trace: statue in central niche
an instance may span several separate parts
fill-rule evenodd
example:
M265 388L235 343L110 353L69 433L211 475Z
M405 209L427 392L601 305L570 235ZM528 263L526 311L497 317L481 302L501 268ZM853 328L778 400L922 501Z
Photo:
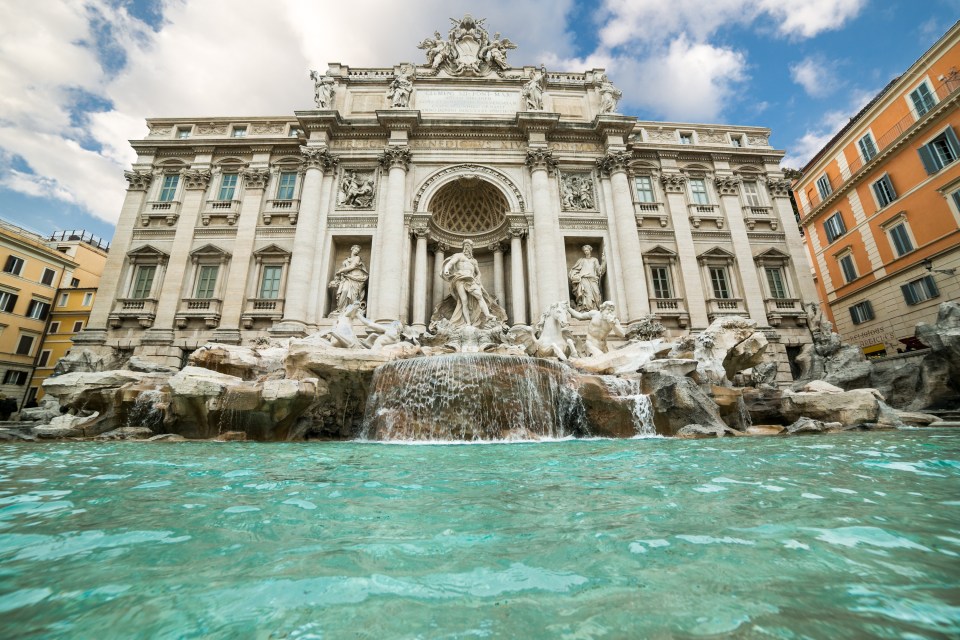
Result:
M473 242L466 239L463 244L463 250L449 257L443 262L441 274L442 278L450 284L451 294L437 308L433 316L447 319L452 327L469 326L485 328L497 325L506 320L506 313L481 285L479 265L473 255Z
M569 273L569 278L575 295L576 307L580 312L600 309L601 300L600 279L604 274L606 269L605 255L601 252L601 260L597 260L592 254L592 248L589 244L582 247L584 256L577 261Z

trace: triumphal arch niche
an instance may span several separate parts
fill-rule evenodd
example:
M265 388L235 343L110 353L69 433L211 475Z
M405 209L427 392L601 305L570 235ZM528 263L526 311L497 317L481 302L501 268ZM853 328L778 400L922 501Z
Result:
M493 25L468 15L425 37L411 36L410 60L381 68L353 68L337 62L305 75L303 98L290 114L272 117L152 118L146 138L131 142L139 157L127 175L129 186L100 292L83 343L114 345L171 361L206 341L246 342L270 335L302 335L329 327L347 306L372 322L397 321L421 333L440 321L511 326L533 324L558 301L583 314L610 300L625 326L653 314L672 334L701 330L720 315L745 315L764 327L778 350L810 340L802 302L816 299L779 162L784 153L769 146L769 130L760 127L643 121L620 112L622 94L602 69L570 72L517 63L522 25Z

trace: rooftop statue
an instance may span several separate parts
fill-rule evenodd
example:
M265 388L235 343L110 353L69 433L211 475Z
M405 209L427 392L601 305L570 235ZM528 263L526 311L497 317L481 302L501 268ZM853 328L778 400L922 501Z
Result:
M600 105L599 112L602 114L608 114L615 113L619 101L622 96L622 92L616 88L605 74L601 73L596 80L599 85L597 90L600 94Z
M516 48L516 45L496 32L492 40L483 25L486 19L476 19L467 13L462 19L451 18L452 26L445 41L439 31L435 31L433 36L425 38L417 47L425 51L428 68L436 72L442 69L452 76L482 76L494 72L500 74L510 68L507 59L507 50Z
M415 68L411 65L403 65L388 88L387 96L390 101L391 108L408 108L411 95L413 88L413 79L415 75Z
M543 96L546 84L546 69L542 66L538 69L534 69L529 80L523 85L522 95L524 99L527 111L543 111L544 107Z
M321 76L317 70L310 70L310 78L315 82L315 94L314 98L317 109L333 109L333 98L335 91L335 79L328 75Z

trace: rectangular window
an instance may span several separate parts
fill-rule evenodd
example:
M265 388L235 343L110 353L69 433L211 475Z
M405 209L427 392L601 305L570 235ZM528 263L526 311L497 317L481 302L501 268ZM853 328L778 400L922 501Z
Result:
M289 131L288 132L288 137L294 138L298 137L300 133L300 129L296 127L290 127Z
M744 181L742 184L743 188L744 198L749 206L761 206L761 201L757 181Z
M690 179L689 181L692 199L695 204L700 205L705 205L709 204L709 200L707 192L705 180L701 179Z
M889 176L885 174L884 176L872 184L873 191L881 208L885 207L894 200L897 196Z
M13 313L18 297L17 295L6 291L0 291L0 311L9 313Z
M846 231L845 225L841 214L838 212L825 221L824 228L828 242L831 243L844 234Z
M872 159L877 153L876 145L870 133L868 133L858 141L858 147L865 163Z
M45 268L41 278L41 283L48 286L52 285L56 273L53 269Z
M39 367L46 367L48 363L51 353L52 352L48 350L41 351L41 353L37 365Z
M871 303L867 300L850 307L850 312L853 324L860 324L874 319L874 315Z
M832 187L829 180L828 176L825 174L816 180L816 185L821 199L826 199L832 192Z
M26 382L28 372L12 370L7 370L4 376L3 384L24 385Z
M34 340L34 336L22 335L19 340L16 351L16 355L24 355L28 356L31 355L32 348Z
M905 223L900 223L888 230L891 241L898 257L902 256L913 251L914 248Z
M636 176L635 183L638 201L644 203L651 203L655 202L652 180L649 176Z
M219 267L215 265L206 265L200 267L198 275L195 297L203 299L209 299L214 297L216 281Z
M165 202L173 201L176 195L177 188L179 179L179 175L175 174L168 174L164 176L159 194L158 201Z
M665 267L651 267L651 274L654 296L656 298L672 298L670 285L669 270Z
M724 299L728 299L731 297L728 282L726 267L710 267L709 269L714 295L715 298Z
M739 136L731 135L731 142L734 147L743 147L743 141L742 136Z
M901 286L901 289L905 300L908 305L914 305L919 303L939 296L939 291L932 276L925 276Z
M782 269L777 267L778 268L767 268L765 269L767 281L772 299L784 299L788 297L786 288L784 282Z
M960 144L955 133L949 126L944 132L935 138L929 143L918 148L918 152L927 174L933 174L960 158Z
M191 129L190 127L178 127L176 133L177 139L187 139L190 137Z
M55 334L59 332L60 323L58 322L52 322L49 328L48 333L53 334Z
M238 178L238 173L224 173L221 178L218 200L223 201L233 200L236 189Z
M235 126L232 131L232 137L237 138L241 138L246 137L247 133L247 126Z
M156 270L156 266L150 265L139 266L136 273L131 297L135 299L143 299L148 298L151 292L154 277Z
M93 292L86 292L83 297L82 306L86 307L91 305L93 300Z
M37 300L31 300L27 313L27 317L38 320L46 320L51 304Z
M857 279L857 272L852 254L848 254L840 258L839 261L846 283L849 283Z
M294 196L294 190L296 182L296 172L281 172L279 175L278 186L276 199L281 200L292 200Z
M62 307L67 306L69 299L69 293L61 293L58 302L57 306Z
M912 102L917 113L918 117L923 115L935 106L935 100L927 84L924 82L917 87L914 91L909 94Z
M77 333L83 330L83 321L76 321L73 326L73 333Z
M70 286L75 288L79 286L81 281L77 278L72 278L71 281Z
M15 275L20 275L24 262L21 258L11 255L7 259L3 271Z
M282 270L282 266L264 266L259 298L268 299L277 299L279 295Z
M679 135L680 143L685 145L689 145L693 144L693 134L691 133L681 132Z

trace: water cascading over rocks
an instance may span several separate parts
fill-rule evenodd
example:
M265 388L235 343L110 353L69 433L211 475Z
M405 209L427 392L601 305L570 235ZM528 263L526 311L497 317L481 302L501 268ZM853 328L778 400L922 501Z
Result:
M485 354L452 354L397 361L381 366L375 373L366 407L361 438L375 440L516 440L588 435L585 413L572 371L563 364L548 360L514 356Z

